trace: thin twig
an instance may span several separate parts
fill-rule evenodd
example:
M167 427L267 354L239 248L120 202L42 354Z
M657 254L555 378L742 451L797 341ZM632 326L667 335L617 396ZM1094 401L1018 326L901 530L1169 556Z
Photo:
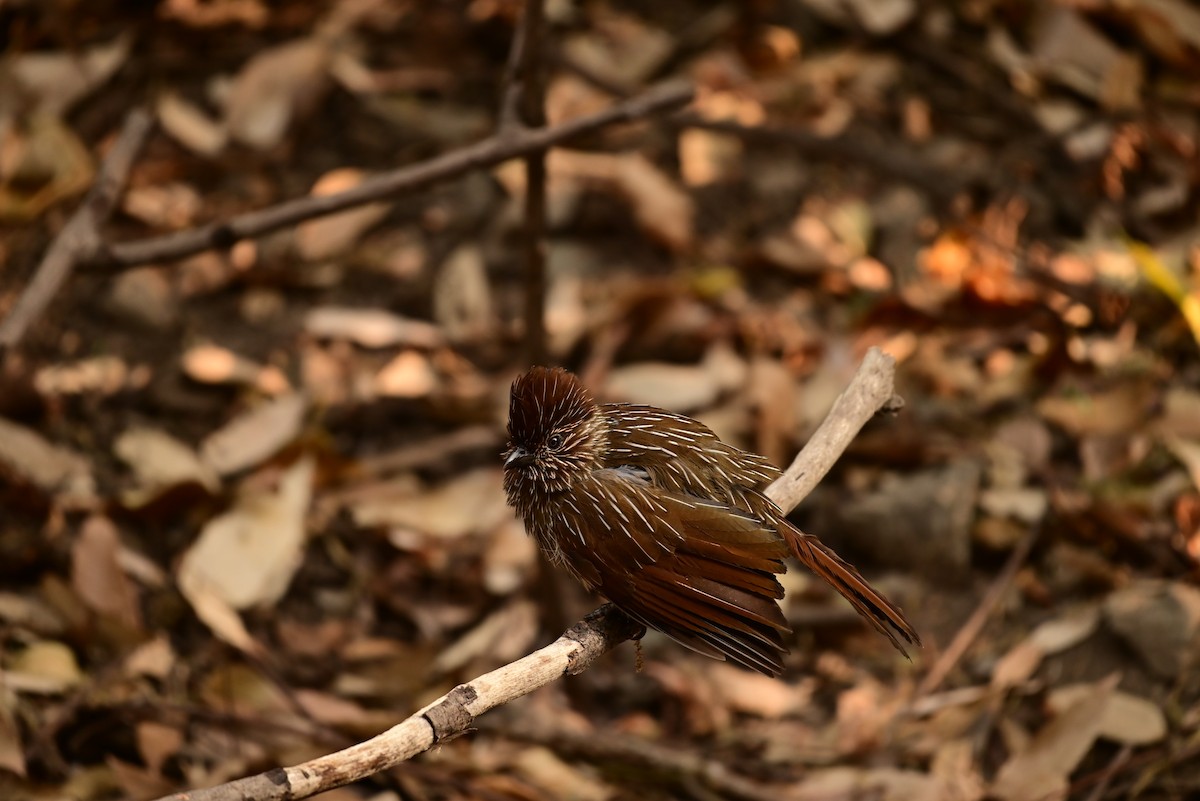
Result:
M977 607L956 634L950 644L933 665L917 689L916 698L922 698L937 689L957 664L981 632L1019 570L1027 559L1037 539L1039 530L1033 526L1012 552L1000 573L995 578Z
M541 149L525 156L526 174L522 238L525 269L524 337L526 361L531 364L543 364L546 354L544 317L546 293L545 257L546 174L546 151ZM518 125L528 128L545 127L545 67L543 57L544 0L526 0L520 28L515 38L509 61L509 84L505 91L498 135L504 137Z
M127 267L154 262L177 260L206 250L226 248L240 240L258 236L311 219L427 187L431 184L558 145L617 123L640 119L684 105L691 100L694 91L689 83L674 81L656 86L637 96L594 114L574 119L556 126L517 131L488 138L429 160L380 174L347 191L324 196L306 196L195 228L162 236L112 245L96 255L95 262L106 266Z
M830 412L783 475L767 488L765 494L786 512L793 509L814 490L864 425L882 410L895 410L902 401L894 395L895 359L891 356L872 346L847 389L838 396Z
M293 767L276 769L211 788L174 794L163 801L279 801L304 798L363 778L396 765L433 746L465 733L477 716L570 674L575 675L587 669L598 657L625 640L638 636L642 629L609 603L592 613L551 644L527 656L462 685L389 730L369 740ZM810 442L787 470L766 492L788 512L802 500L805 486L812 489L808 477L825 475L868 419L892 402L894 360L873 348Z
M111 214L124 188L134 162L152 128L153 118L146 110L138 108L128 113L116 141L101 164L94 184L79 207L57 235L44 255L31 281L9 314L0 325L0 351L18 345L29 327L44 311L79 262L91 257L100 246L100 228Z

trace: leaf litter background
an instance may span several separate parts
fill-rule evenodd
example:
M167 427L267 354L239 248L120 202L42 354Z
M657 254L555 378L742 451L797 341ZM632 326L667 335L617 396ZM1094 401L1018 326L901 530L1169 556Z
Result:
M551 0L547 116L561 122L673 74L694 80L699 97L686 116L618 127L549 156L549 347L606 398L652 402L700 417L723 435L786 465L872 344L897 356L904 412L872 424L795 518L851 557L909 612L928 644L906 663L808 575L788 573L786 611L797 632L787 674L778 682L703 659L650 635L639 673L632 649L481 719L482 729L368 783L327 794L338 799L878 798L895 799L1186 798L1200 788L1200 390L1197 221L1200 15L1183 0L937 3L782 0L746 4ZM544 644L595 604L569 581L549 578L499 490L506 388L521 364L520 164L512 164L180 263L77 274L0 376L0 790L5 798L148 798L306 759L378 732L449 688ZM150 103L161 126L142 153L109 234L118 239L168 232L306 193L329 193L490 133L519 4L502 0L327 3L167 0L156 3L0 4L8 44L0 84L0 312L9 309L132 105Z

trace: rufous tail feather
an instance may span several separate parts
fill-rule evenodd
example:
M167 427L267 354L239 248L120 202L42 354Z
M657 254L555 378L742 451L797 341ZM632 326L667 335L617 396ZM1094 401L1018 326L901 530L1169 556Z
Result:
M919 646L921 642L919 636L902 611L871 587L856 569L825 546L815 537L804 532L785 521L786 535L793 555L803 564L828 583L852 604L857 611L877 630L888 638L905 657L909 656L901 640Z

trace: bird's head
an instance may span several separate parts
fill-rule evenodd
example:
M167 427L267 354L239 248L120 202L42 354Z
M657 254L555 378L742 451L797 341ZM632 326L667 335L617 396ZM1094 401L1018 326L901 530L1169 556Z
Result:
M560 368L535 367L516 379L512 385L508 428L509 446L505 454L506 485L531 484L538 490L554 492L568 489L575 479L595 467L604 449L606 438L603 416L582 382L573 374Z

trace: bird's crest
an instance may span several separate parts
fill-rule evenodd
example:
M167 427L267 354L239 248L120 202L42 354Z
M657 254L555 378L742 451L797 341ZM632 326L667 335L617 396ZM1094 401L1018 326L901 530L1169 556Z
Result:
M531 446L536 445L552 432L572 428L585 422L595 413L596 407L590 394L579 379L573 374L561 368L534 367L512 383L509 422L509 434L512 441Z

